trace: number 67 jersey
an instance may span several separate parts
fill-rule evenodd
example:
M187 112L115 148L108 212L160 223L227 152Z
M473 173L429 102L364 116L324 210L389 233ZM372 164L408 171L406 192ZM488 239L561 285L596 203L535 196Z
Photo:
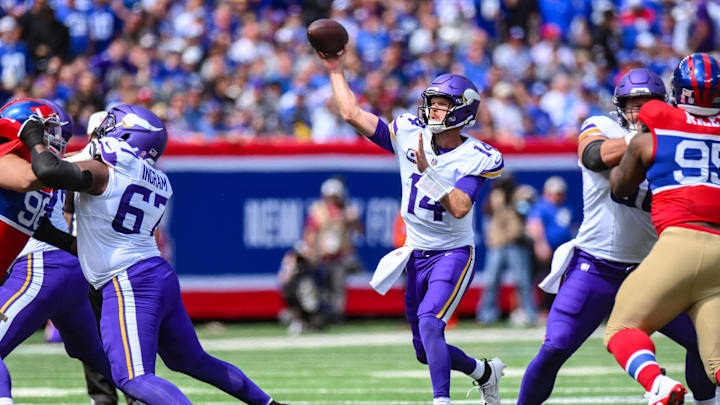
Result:
M432 136L431 132L423 128L415 115L403 114L394 119L389 126L392 146L399 163L402 188L401 214L407 228L406 245L422 250L445 250L463 246L474 245L473 220L473 211L461 218L456 218L444 209L440 202L431 200L416 188L416 184L422 174L417 170L416 157L420 133L423 133L423 146L429 165L445 180L453 185L460 179L467 176L480 176L488 178L498 177L503 171L504 164L502 155L495 148L467 135L461 145L445 153L437 154L433 151L431 140Z
M129 144L119 139L107 137L93 141L94 156L109 166L109 177L107 187L101 195L92 195L85 193L77 193L75 198L78 233L78 254L83 272L87 280L97 289L127 268L141 260L161 255L153 235L164 213L166 205L172 194L172 188L166 175L140 158Z
M718 115L706 117L695 116L679 108L670 106L662 102L650 101L641 107L639 118L652 132L654 143L654 153L652 165L647 172L647 178L653 195L652 212L652 219L658 234L671 225L702 230L713 233L720 232L687 222L705 222L720 224L720 119Z

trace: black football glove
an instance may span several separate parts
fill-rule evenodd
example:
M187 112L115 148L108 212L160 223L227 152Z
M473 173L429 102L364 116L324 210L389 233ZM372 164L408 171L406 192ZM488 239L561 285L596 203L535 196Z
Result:
M21 141L28 149L32 149L36 145L44 143L44 136L45 126L42 119L33 115L28 118L22 125L18 134Z

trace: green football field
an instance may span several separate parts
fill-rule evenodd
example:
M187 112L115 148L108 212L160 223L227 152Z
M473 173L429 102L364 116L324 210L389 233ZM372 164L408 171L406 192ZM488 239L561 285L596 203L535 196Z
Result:
M297 337L288 336L284 327L270 323L248 323L224 325L198 324L196 328L206 350L217 357L235 364L277 400L294 405L396 405L432 404L432 391L427 368L416 361L410 341L409 327L400 320L353 321L320 333L305 334ZM13 393L16 404L89 404L80 363L67 357L61 344L45 344L38 332L5 360L13 378ZM561 371L548 404L643 404L643 389L621 370L604 348L599 330L569 361ZM545 329L481 328L469 320L462 320L458 328L447 332L447 339L475 357L500 356L508 366L501 382L502 404L515 404L524 369L536 352L542 340ZM240 402L213 387L180 374L169 371L158 358L158 374L179 386L195 404L235 404ZM658 360L671 377L683 381L683 349L656 333L653 338L658 349ZM474 392L466 399L466 392L470 386L470 379L459 373L452 377L451 396L454 404L480 404L480 393Z

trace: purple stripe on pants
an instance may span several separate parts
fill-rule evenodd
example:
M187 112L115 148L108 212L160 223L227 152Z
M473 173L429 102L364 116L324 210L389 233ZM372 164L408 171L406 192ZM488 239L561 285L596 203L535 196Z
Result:
M103 301L101 328L105 350L109 358L114 382L135 398L149 405L190 404L180 390L167 381L155 376L155 358L158 353L165 364L172 370L181 372L213 385L234 396L252 405L266 405L271 399L235 366L217 359L207 354L200 345L193 326L182 303L178 279L172 267L162 258L154 257L136 263L102 287Z
M94 316L88 298L89 285L84 278L77 258L64 251L40 252L18 259L14 264L5 284L0 287L0 308L4 307L10 319L0 323L0 355L3 359L22 342L51 319L62 336L66 351L72 357L79 359L92 368L110 378L110 370L108 361L103 350ZM7 381L9 385L9 376L3 377L0 381ZM0 386L0 397L4 396Z
M434 397L449 397L450 383L450 370L454 369L469 374L473 372L477 364L475 360L456 347L447 344L444 337L445 319L449 319L453 311L464 295L474 275L472 247L468 246L444 251L425 251L415 250L406 266L407 274L407 282L405 295L406 315L411 325L414 346L418 361L429 366Z

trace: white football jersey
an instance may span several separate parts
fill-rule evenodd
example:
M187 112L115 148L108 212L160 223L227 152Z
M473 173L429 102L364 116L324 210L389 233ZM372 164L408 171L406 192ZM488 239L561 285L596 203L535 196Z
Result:
M41 217L49 217L53 226L62 231L68 232L68 226L65 220L63 208L66 194L65 190L53 190L49 192L43 191L33 191L25 193L26 207L37 207L42 213ZM18 255L18 258L37 252L56 250L58 249L51 245L33 238L30 238L23 249Z
M649 252L658 238L651 221L650 211L651 195L648 191L648 184L646 180L640 185L637 191L627 198L618 198L610 194L609 171L595 172L584 167L580 160L579 165L582 169L584 217L576 238L576 246L598 258L627 263L640 263ZM580 139L586 136L604 136L611 139L624 137L629 131L607 116L594 116L587 119L582 126Z
M473 211L459 219L446 211L439 202L431 200L414 186L421 176L416 164L415 154L418 147L419 135L423 133L423 145L429 165L450 184L455 184L457 180L468 175L494 178L501 174L504 166L503 157L496 149L468 135L461 145L450 151L439 155L435 154L431 145L432 134L429 130L423 129L417 117L411 114L402 114L394 119L389 125L392 145L399 163L402 189L401 215L405 222L407 231L406 245L422 250L444 250L474 244L473 219Z
M171 185L166 175L137 156L130 145L118 139L105 137L94 141L96 150L95 154L110 167L107 188L102 194L97 196L84 193L76 193L75 202L78 231L78 253L81 266L86 278L94 287L99 288L121 272L143 259L160 256L154 237L154 232L161 219L172 193Z

